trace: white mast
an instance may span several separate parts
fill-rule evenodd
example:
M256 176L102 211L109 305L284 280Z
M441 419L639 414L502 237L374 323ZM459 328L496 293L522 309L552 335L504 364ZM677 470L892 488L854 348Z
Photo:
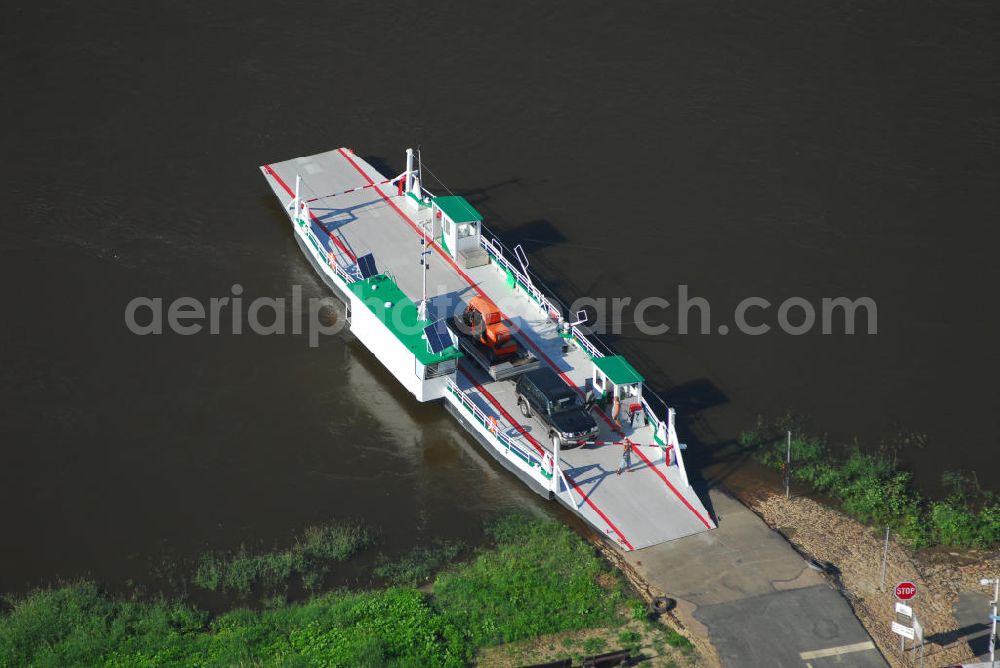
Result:
M404 193L413 197L406 197L406 201L410 208L419 211L422 203L422 195L419 150L418 146L417 153L417 166L415 170L414 165L414 150L409 147L406 151L406 167L404 183Z
M422 236L420 240L420 263L422 275L422 298L418 305L418 320L428 320L427 279L427 273L429 270L429 266L427 262L427 258L431 253L426 241L425 237Z
M409 193L412 189L413 171L413 149L407 147L406 153L405 192Z
M297 173L294 196L287 206L287 210L293 214L293 218L297 218L299 206L300 198L299 194L301 177Z
M429 267L427 260L431 252L428 241L426 225L420 225L421 230L420 247L420 261L422 280L422 297L418 305L418 320L428 321L427 278ZM418 202L422 199L420 179L422 164L420 154L420 149L418 145L417 154L417 160L418 164L416 174L413 169L413 150L408 148L406 153L407 157L407 192L415 195Z

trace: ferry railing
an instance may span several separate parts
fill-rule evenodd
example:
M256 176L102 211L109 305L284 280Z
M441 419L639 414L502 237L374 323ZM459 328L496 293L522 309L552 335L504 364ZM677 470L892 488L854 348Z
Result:
M514 266L505 256L502 245L495 239L490 239L484 233L480 237L480 244L495 261L513 276L515 280L528 295L545 313L549 319L558 322L562 314L560 309L552 303L550 299L544 294L522 270Z
M305 225L303 228L309 241L313 244L320 256L324 258L327 265L331 267L336 275L344 281L345 285L355 282L358 278L352 276L344 269L337 262L333 251L327 251L312 231L311 226Z
M498 429L492 432L508 450L512 451L530 466L541 465L541 461L533 451L529 451L503 431ZM449 378L447 382L447 388L460 400L462 404L481 424L489 429L488 415L474 403L468 395L457 384L453 379Z
M448 390L459 399L463 407L467 410L510 451L512 451L520 458L531 467L538 466L541 471L544 465L543 461L538 458L535 452L526 448L512 439L506 432L499 429L490 427L489 416L473 402L466 392L461 389L453 379L449 378L446 385ZM582 504L582 500L578 505L571 487L563 472L561 467L550 452L549 455L553 462L553 469L557 472L572 503L577 507Z
M507 259L503 246L494 238L488 238L485 234L480 237L480 244L494 260L498 264L511 274L515 280L529 296L546 314L552 321L558 323L562 316L562 311L524 272ZM605 356L608 352L602 350L584 333L580 327L575 325L570 328L571 336L585 353L593 359Z
M605 356L605 353L601 352L595 344L581 331L579 326L575 325L571 327L571 332L573 337L583 350L593 359Z
M662 398L643 384L641 401L644 410L649 417L655 428L658 431L660 424L668 421L670 408ZM659 436L665 438L665 434Z
M550 319L558 323L562 313L553 303L522 270L507 259L504 246L494 236L490 238L484 233L480 239L480 244L497 264L512 275L525 291L547 314ZM679 449L668 404L644 383L642 390L641 402L657 437L665 445L672 445ZM578 346L592 359L615 354L610 347L593 334L584 333L582 325L572 325L569 332ZM687 482L682 456L677 455L676 460L683 478Z

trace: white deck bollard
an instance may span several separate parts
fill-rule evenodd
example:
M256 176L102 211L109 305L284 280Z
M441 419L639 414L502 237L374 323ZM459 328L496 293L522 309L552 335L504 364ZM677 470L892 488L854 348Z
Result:
M560 439L558 435L553 438L553 461L552 476L550 482L550 490L554 495L559 493L559 481L561 469L559 464L560 450Z

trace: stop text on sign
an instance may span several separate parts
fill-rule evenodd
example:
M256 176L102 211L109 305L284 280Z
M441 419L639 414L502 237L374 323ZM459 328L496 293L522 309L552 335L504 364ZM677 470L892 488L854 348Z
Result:
M917 590L915 584L907 580L896 585L895 590L895 596L901 600L908 600L913 598L916 594Z

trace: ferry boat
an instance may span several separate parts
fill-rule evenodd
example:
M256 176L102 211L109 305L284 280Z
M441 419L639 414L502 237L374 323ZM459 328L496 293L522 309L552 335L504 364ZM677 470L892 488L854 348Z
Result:
M436 195L423 186L421 164L411 148L406 151L406 171L394 177L383 174L349 148L263 165L261 170L290 219L296 241L319 276L345 304L351 332L419 402L438 402L503 466L541 496L558 501L624 550L633 550L716 528L688 480L673 410L648 389L642 376L630 363L584 331L582 314L569 314L532 279L523 248L507 249L483 224L483 217L466 198L452 194ZM557 433L518 396L516 380L522 373L535 373L548 368L576 395L576 405L592 414L600 432L578 442L574 433ZM617 473L626 442L631 445L632 463L626 472Z

